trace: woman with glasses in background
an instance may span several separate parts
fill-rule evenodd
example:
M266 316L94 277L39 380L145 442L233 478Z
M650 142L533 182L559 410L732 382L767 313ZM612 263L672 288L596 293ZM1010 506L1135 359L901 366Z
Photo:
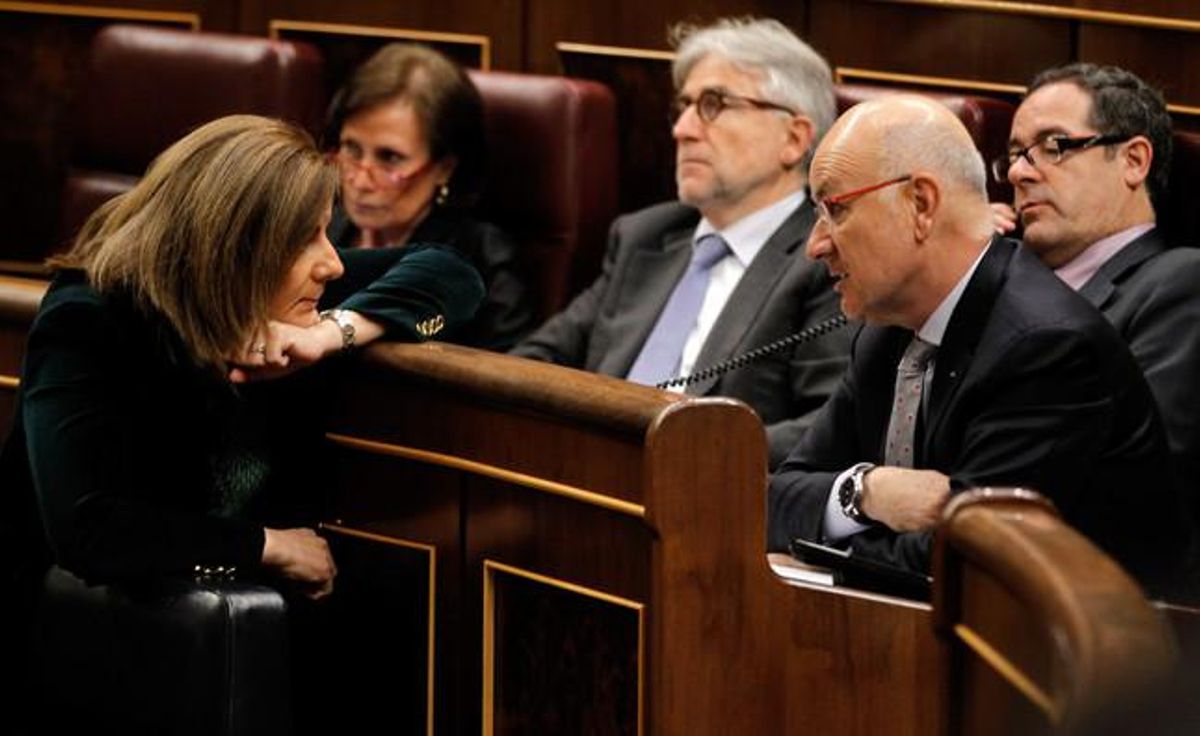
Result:
M341 180L341 196L328 232L337 248L400 248L410 243L433 242L452 246L468 257L483 276L488 295L473 321L462 329L439 335L440 339L504 351L533 327L534 313L528 292L518 272L516 245L494 225L477 221L470 212L480 189L484 168L483 112L480 95L464 70L441 54L421 45L395 43L385 46L359 67L333 100L325 133L327 146L334 149Z

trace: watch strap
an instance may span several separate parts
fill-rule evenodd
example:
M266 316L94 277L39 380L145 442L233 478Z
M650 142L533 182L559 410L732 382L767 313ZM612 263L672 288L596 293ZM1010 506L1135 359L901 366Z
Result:
M861 462L852 467L849 474L842 483L838 490L838 500L843 513L850 519L860 524L870 524L874 521L864 513L861 506L863 494L865 487L865 475L876 466L867 462Z
M355 346L356 338L356 331L353 323L347 311L340 309L330 309L319 312L318 316L320 321L331 321L335 323L341 332L343 351L349 350Z

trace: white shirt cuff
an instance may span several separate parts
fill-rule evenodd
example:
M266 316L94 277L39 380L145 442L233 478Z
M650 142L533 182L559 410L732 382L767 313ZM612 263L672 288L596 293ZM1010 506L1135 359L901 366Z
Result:
M838 489L848 480L853 471L853 467L844 471L836 477L829 494L824 516L823 533L825 541L839 541L870 528L870 525L860 523L847 516L842 509L839 499Z

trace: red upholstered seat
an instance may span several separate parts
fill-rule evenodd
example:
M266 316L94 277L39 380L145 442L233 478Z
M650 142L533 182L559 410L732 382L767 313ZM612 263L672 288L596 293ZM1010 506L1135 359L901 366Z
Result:
M174 30L157 27L119 24L106 27L94 37L86 73L73 114L71 160L61 202L58 245L64 244L98 205L132 186L159 152L195 127L214 118L233 113L252 113L288 119L312 131L318 130L324 106L323 63L316 49L306 44L246 36Z
M483 98L489 162L484 190L480 203L482 217L500 226L516 238L527 261L530 285L540 297L539 309L545 318L565 305L569 297L598 274L608 228L618 211L617 145L614 97L606 87L595 82L559 77L509 73L471 71L471 76Z

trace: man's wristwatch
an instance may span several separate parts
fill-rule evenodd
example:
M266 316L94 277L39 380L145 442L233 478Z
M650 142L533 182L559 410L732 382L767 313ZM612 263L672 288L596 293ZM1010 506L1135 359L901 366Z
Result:
M350 318L349 314L346 310L338 309L330 309L319 312L319 321L332 321L337 325L341 333L342 341L342 351L348 350L354 347L356 338L356 333L354 325Z
M843 513L850 519L861 524L870 524L874 521L864 513L861 506L865 483L865 475L876 466L872 463L862 462L852 466L849 474L838 488L838 500Z

